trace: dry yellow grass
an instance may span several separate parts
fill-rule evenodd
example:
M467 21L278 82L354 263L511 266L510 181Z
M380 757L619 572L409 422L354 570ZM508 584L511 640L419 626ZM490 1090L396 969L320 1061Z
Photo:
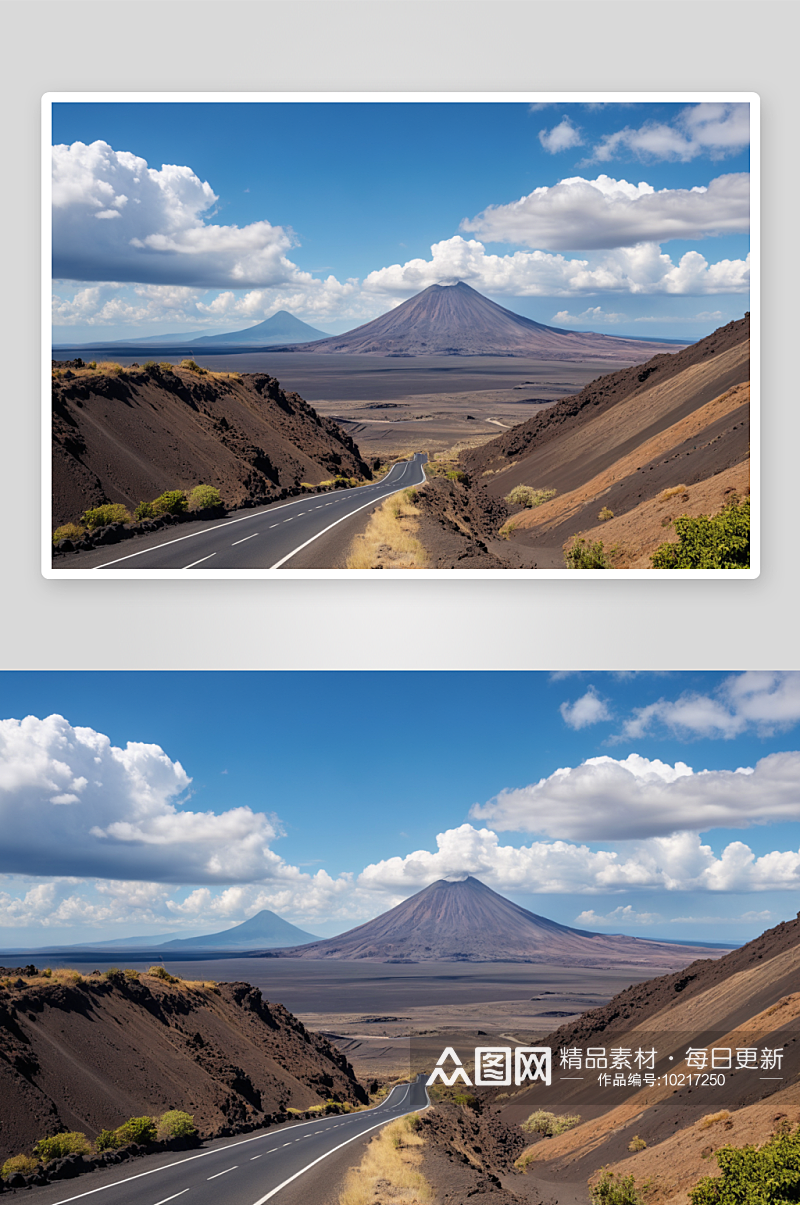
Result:
M348 569L403 569L424 568L428 563L428 554L416 536L420 511L414 504L414 490L405 490L400 493L390 496L372 515L364 533L355 537L346 562Z
M379 1132L378 1136L372 1139L359 1166L349 1170L339 1197L339 1205L375 1205L376 1201L391 1197L392 1202L398 1205L427 1205L435 1200L433 1191L419 1169L423 1141L416 1129L418 1119L415 1113L392 1123Z

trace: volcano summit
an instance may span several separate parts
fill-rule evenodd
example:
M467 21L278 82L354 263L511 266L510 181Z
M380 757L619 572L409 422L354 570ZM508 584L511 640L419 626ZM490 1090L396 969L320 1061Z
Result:
M433 285L376 319L349 332L302 345L303 353L341 353L389 356L504 355L577 362L588 360L612 360L618 363L638 363L673 346L547 326L517 314L495 303L462 281L452 285Z
M685 946L623 936L595 933L568 927L525 910L470 876L462 881L439 880L380 916L337 937L283 950L274 955L311 959L366 960L380 962L526 962L567 966L610 967L622 964L647 966L656 969L678 969L697 957L720 957L725 950Z

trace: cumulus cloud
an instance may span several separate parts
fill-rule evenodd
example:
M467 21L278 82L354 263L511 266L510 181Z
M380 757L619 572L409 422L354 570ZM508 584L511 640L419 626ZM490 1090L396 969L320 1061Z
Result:
M144 159L130 152L116 150L101 140L87 146L81 142L53 147L53 273L56 278L83 281L130 281L198 287L262 287L309 279L285 255L297 240L292 230L262 220L242 227L218 225L208 220L218 199L210 185L200 180L188 166L166 165L152 169Z
M107 737L87 727L73 727L63 717L54 715L44 719L0 720L0 813L3 835L0 870L39 875L72 875L171 882L235 882L285 874L285 866L268 844L278 833L273 820L242 805L219 814L190 811L181 798L191 781L179 762L172 761L159 746L130 741L124 749L113 746Z
M750 143L750 106L746 103L728 103L706 102L684 108L672 122L648 121L638 128L628 127L604 136L594 149L592 158L597 161L606 161L624 154L632 154L643 160L670 160L689 161L704 154L715 160L743 150Z
M560 706L560 712L563 719L568 726L577 730L611 718L611 714L608 708L606 701L601 698L593 686L589 686L585 694L573 703L563 702Z
M744 842L732 842L718 855L694 833L674 833L629 844L622 852L612 849L592 850L589 846L562 841L536 842L518 847L501 844L497 832L465 824L438 834L436 851L418 850L403 857L390 858L366 867L355 881L359 887L394 891L406 895L440 878L474 875L499 892L540 894L555 893L580 894L612 893L646 888L668 891L750 892L772 890L796 890L800 883L800 851L774 851L758 857Z
M599 324L607 324L614 325L626 320L626 315L622 313L604 311L601 306L588 308L578 315L573 315L567 310L558 311L551 320L558 325L567 325L579 323L591 323L595 326Z
M692 736L731 739L751 729L765 736L786 729L800 722L800 673L792 671L749 671L726 678L715 693L684 692L675 700L664 699L635 710L623 725L622 738L637 739L649 732L663 728L682 737Z
M663 242L673 238L694 239L722 233L749 231L750 177L746 172L719 176L708 185L685 189L655 189L645 181L635 184L601 174L591 180L579 176L562 180L552 186L543 186L507 205L492 205L472 219L463 220L460 228L489 242L504 242L550 250L587 250L632 246L645 242Z
M658 922L663 919L659 913L637 911L632 905L625 905L616 908L605 915L599 915L591 909L582 912L574 919L577 926L601 927L623 925L648 925Z
M488 254L481 242L455 236L431 246L431 260L415 259L371 272L364 280L364 289L369 292L406 297L434 284L464 282L485 293L513 296L567 296L614 292L641 294L691 294L748 292L749 287L749 260L723 260L711 265L698 251L686 252L677 264L654 243L642 243L632 247L621 247L587 259L571 258L542 251L519 251L509 255Z
M539 140L543 148L552 154L583 145L583 141L581 137L579 128L573 125L569 118L565 116L560 123L549 130L544 129L539 131Z
M576 767L561 768L538 782L522 788L504 790L486 804L473 806L470 816L487 821L498 829L590 840L625 840L683 831L698 832L721 826L742 828L771 821L800 820L800 752L781 752L763 758L752 768L696 772L682 761L671 765L633 753L621 761L608 756L593 757Z

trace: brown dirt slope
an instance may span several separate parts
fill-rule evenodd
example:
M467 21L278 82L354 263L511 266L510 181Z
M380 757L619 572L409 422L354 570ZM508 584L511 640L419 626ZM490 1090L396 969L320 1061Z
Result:
M646 362L597 378L578 393L567 398L477 449L462 453L462 464L474 478L487 470L502 471L553 441L562 441L565 435L629 398L638 397L652 389L653 385L680 376L688 369L714 360L719 356L749 339L749 312L743 319L732 322L699 342L673 354L658 353ZM725 373L714 374L709 393L707 383L701 398L694 395L686 397L684 413L689 413L733 385L748 379L749 375L738 363L730 374L731 380L719 382ZM503 494L514 484L524 480L524 473L491 485L493 493ZM671 422L683 416L676 413ZM555 488L573 488L560 485Z
M277 380L264 374L197 374L189 370L162 371L157 367L146 369L131 368L121 373L59 368L53 382L53 525L76 520L84 510L108 500L134 507L140 500L151 500L167 489L190 488L202 482L217 487L228 507L272 501L285 489L304 481L314 484L340 473L365 479L371 474L352 439L332 420L322 417L296 394L283 391Z
M760 1047L783 1050L781 1072L727 1071L724 1084L705 1089L660 1084L627 1093L609 1107L598 1105L596 1088L587 1079L560 1093L558 1110L583 1115L583 1124L553 1139L540 1140L531 1146L531 1173L570 1180L593 1175L606 1164L643 1179L654 1176L654 1202L685 1200L686 1189L717 1167L709 1157L722 1143L764 1142L781 1120L800 1121L800 1079L797 1074L800 1030L800 919L784 923L718 960L699 960L677 973L632 986L599 1009L590 1010L544 1039L552 1048L570 1047L655 1045L661 1060L673 1051L669 1071L685 1072L687 1046ZM542 1100L525 1088L500 1106L505 1120L521 1119ZM628 1152L628 1145L635 1134L648 1144L638 1155ZM781 1074L782 1079L761 1078L766 1074Z
M38 1138L64 1129L83 1131L93 1138L102 1127L114 1128L131 1116L158 1114L171 1107L188 1110L204 1137L259 1125L287 1107L305 1109L329 1097L361 1103L367 1099L345 1058L321 1037L310 1032L281 1005L263 1002L260 991L243 982L208 985L170 984L148 975L135 982L120 974L111 980L94 974L77 983L61 972L60 977L12 979L0 991L0 1160L29 1147Z
M299 958L367 959L373 961L460 961L483 962L514 961L580 966L644 965L651 968L684 966L697 949L616 935L609 935L574 929L527 911L470 876L458 882L439 880L382 915L339 936L277 953Z
M664 345L587 332L578 332L543 325L498 305L463 282L452 285L433 285L373 321L344 334L296 347L304 353L338 353L406 356L427 355L515 355L554 360L582 361L599 359L618 363L641 363ZM294 347L288 346L279 350L291 351Z

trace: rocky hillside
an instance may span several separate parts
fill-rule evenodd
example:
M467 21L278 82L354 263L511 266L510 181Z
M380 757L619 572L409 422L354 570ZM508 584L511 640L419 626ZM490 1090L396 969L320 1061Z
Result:
M520 484L557 493L551 500L530 510L512 506L510 539L500 553L512 565L564 568L563 549L577 535L620 547L615 567L649 567L652 549L670 537L670 523L679 514L715 513L732 493L749 493L749 319L748 315L675 354L658 354L645 363L602 376L583 389L477 449L462 453L461 461L471 483L484 485L487 493L500 501Z
M90 369L77 362L53 365L53 526L76 520L86 509L108 501L122 503L131 508L170 489L186 489L202 483L216 487L229 508L281 498L283 490L304 482L315 484L340 474L368 480L371 474L355 443L333 420L322 417L295 393L286 393L275 379L263 374L228 374L158 366Z
M0 1160L32 1145L38 1138L64 1130L80 1130L93 1139L102 1128L115 1128L128 1118L178 1108L192 1113L202 1136L218 1136L265 1124L289 1108L305 1109L329 1098L363 1104L367 1098L346 1059L323 1038L306 1030L282 1005L262 1000L260 991L245 983L169 982L144 973L135 978L121 972L82 977L73 972L54 972L51 978L26 973L36 968L27 968L24 977L15 973L0 979Z

